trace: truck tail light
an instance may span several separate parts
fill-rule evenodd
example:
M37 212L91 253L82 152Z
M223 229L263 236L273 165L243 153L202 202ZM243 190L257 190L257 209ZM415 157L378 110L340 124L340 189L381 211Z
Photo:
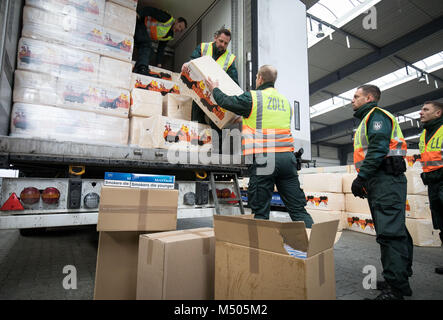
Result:
M23 203L27 205L31 205L39 202L40 198L40 191L36 188L32 187L28 187L24 189L23 189L21 193L20 194L20 199Z
M58 189L53 187L47 187L42 193L41 198L42 196L42 201L46 204L55 204L59 202L60 197L60 193Z
M98 208L100 199L100 197L97 193L91 192L86 195L84 199L84 206L89 209L94 209Z

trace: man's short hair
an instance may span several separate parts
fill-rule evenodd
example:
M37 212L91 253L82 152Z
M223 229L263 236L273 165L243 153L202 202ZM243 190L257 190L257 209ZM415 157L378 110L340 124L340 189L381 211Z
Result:
M215 37L219 37L222 34L226 34L224 35L231 37L229 38L233 37L231 35L231 31L225 28L222 28L215 33Z
M188 25L187 23L187 20L185 18L181 17L180 16L177 20L178 24L179 23L183 22L185 26L186 29Z
M372 95L376 102L379 102L381 98L381 91L378 86L372 85L363 85L358 88L359 89L360 89L367 95Z
M443 103L436 101L428 101L423 104L427 105L425 104L430 104L434 106L434 107L439 109L443 114Z
M270 82L274 84L275 84L276 80L277 80L278 72L276 68L270 65L264 65L262 66L261 66L258 72L258 75L261 76L265 84L266 83Z

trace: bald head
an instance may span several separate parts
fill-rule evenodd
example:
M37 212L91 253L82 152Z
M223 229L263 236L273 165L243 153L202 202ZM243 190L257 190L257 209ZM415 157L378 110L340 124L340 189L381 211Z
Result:
M259 70L257 74L257 79L256 83L258 87L265 83L270 83L275 84L275 83L277 79L278 72L276 68L270 65L263 65Z

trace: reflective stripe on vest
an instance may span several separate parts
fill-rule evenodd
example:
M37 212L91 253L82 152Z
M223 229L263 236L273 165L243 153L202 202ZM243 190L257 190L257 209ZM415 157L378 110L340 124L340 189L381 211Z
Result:
M391 119L392 125L392 130L390 143L389 147L389 151L386 157L397 156L401 156L405 157L407 152L407 144L403 136L402 132L398 123L396 119L392 114L387 111L377 107L376 107L371 110L361 122L354 136L354 162L357 172L359 172L364 160L366 156L369 145L367 133L367 124L372 113L377 109L383 112Z
M148 34L150 34L150 38L153 40L164 41L174 40L172 36L165 38L166 36L169 32L173 25L175 21L175 20L172 16L166 23L162 23L153 18L149 16L145 18L145 25L147 28Z
M270 88L260 91L251 91L253 104L250 116L243 119L242 139L243 155L282 152L294 152L294 142L290 128L291 126L292 112L289 101L274 88Z
M437 170L443 167L443 126L441 126L430 140L426 144L425 140L426 134L426 130L424 130L420 138L419 148L421 155L421 161L422 167L424 172L429 172Z
M224 54L219 57L216 61L223 69L226 73L230 67L233 63L236 58L237 57L233 54L229 53L227 49ZM201 46L201 52L202 56L203 56L207 55L212 57L213 53L213 43L202 43Z

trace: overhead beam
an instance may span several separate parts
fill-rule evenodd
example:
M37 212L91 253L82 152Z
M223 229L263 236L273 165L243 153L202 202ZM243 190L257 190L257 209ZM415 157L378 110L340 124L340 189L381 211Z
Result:
M311 143L315 144L315 143L328 141L336 138L340 135L352 133L353 129L358 125L359 121L355 118L351 118L330 126L316 130L311 133ZM427 101L433 100L437 100L443 98L443 88L440 88L429 93L419 96L412 98L406 100L384 108L385 109L394 114L420 105Z
M310 95L311 95L334 83L379 61L394 54L399 51L443 29L443 15L429 23L399 38L380 48L369 54L350 63L345 66L310 84Z

